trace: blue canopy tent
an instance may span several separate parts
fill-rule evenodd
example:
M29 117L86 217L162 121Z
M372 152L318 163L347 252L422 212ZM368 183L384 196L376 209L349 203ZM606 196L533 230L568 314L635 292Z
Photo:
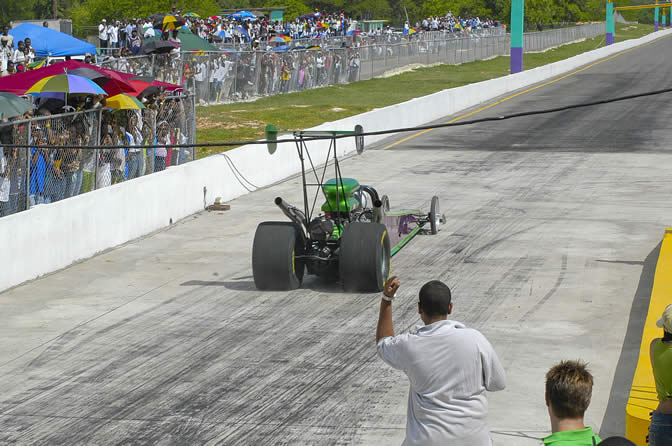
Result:
M229 18L238 19L238 20L243 19L254 19L257 17L256 16L248 11L239 11L235 13L228 16Z
M18 48L18 41L26 38L30 38L32 46L35 50L37 57L58 57L78 55L83 55L87 53L93 54L96 52L95 45L86 42L75 38L67 34L58 31L28 23L24 23L8 31L14 38L14 47Z

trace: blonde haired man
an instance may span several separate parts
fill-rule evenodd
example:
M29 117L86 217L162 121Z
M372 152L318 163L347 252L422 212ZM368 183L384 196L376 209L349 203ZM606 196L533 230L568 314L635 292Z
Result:
M587 364L581 361L562 361L553 367L546 373L546 387L545 398L551 422L552 434L542 440L544 445L559 446L594 446L602 441L593 431L591 427L584 426L584 414L591 401L593 382L593 377L588 370Z

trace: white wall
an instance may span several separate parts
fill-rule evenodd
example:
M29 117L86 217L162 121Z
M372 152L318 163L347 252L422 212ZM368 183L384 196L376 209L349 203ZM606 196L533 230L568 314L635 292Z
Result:
M273 156L267 153L265 145L250 145L231 150L225 155L216 155L157 173L55 203L37 206L27 211L0 219L0 291L64 267L102 251L154 231L204 208L204 187L208 190L205 199L209 205L218 196L228 201L249 192L234 175L226 160L226 155L247 179L259 187L267 186L297 173L300 165L293 144L281 144ZM359 123L367 132L395 127L410 127L428 123L497 97L551 78L615 53L670 34L672 30L664 30L639 39L623 42L520 73L448 90L319 126L313 129L328 129L349 130ZM324 160L328 147L328 141L310 142L312 159ZM354 152L354 139L338 140L339 155ZM379 141L386 136L365 137L366 146Z

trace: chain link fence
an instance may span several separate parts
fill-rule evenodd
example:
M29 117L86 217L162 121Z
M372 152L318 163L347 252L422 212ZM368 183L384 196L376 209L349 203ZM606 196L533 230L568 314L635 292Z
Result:
M151 108L140 110L116 110L102 109L62 114L0 124L0 217L19 212L41 204L51 203L156 172L193 160L196 156L196 139L195 104L193 95L167 97ZM86 146L149 146L155 144L195 145L187 148L115 147L94 149ZM78 146L82 148L30 148L31 145ZM2 148L6 144L26 145L26 147Z
M399 34L373 36L359 35L328 39L337 47L315 47L307 49L293 49L288 46L276 47L270 50L242 51L230 49L219 52L184 52L117 59L103 62L103 67L132 72L138 76L151 75L162 81L184 85L185 90L195 95L197 103L202 105L242 101L261 96L267 96L338 84L367 80L410 65L457 64L510 55L510 37L501 27L456 33L436 31L403 36ZM606 30L604 22L524 34L524 48L526 52L542 51L560 45L605 34ZM306 45L325 43L317 38L314 42L302 39L301 44Z

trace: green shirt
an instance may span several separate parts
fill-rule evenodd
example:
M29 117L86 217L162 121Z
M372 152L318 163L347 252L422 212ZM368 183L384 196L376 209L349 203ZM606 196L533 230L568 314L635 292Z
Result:
M658 340L654 345L653 350L653 372L655 380L657 393L659 401L663 401L672 397L672 345L667 345L662 342L662 340Z
M594 434L591 427L587 427L581 430L563 431L554 433L547 437L543 438L544 445L559 446L593 446L599 444L602 440L595 434Z

